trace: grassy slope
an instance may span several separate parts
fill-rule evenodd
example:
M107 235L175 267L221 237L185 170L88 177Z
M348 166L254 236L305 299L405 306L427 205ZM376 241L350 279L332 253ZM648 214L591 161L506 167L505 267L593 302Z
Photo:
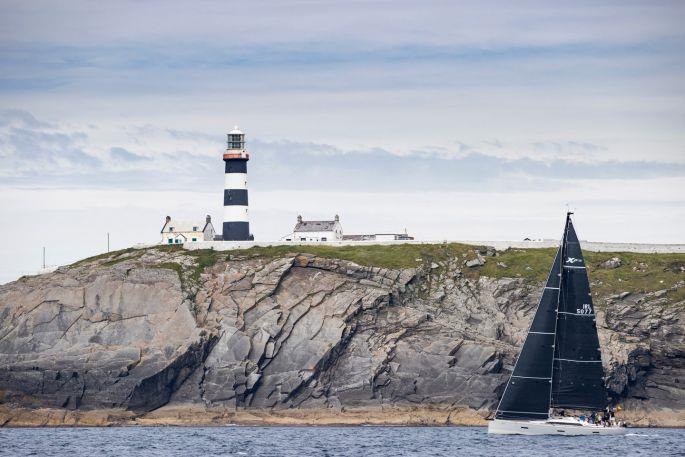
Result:
M298 247L284 246L255 247L248 249L222 252L210 250L183 251L197 259L197 266L190 274L190 279L197 281L202 270L220 260L254 258L273 258L296 253L308 253L323 257L347 260L363 265L390 268L404 268L430 266L433 262L456 261L460 265L466 260L475 258L475 246L451 243L445 244L370 245L362 246L304 246ZM681 267L685 266L685 254L601 253L585 251L585 255L594 295L607 296L627 291L634 292L653 292L674 286L678 281L685 280ZM517 277L535 281L544 281L549 271L556 249L511 249L497 253L498 257L486 257L486 264L481 267L471 268L463 267L464 274L474 279L480 276L495 277ZM74 266L105 259L104 266L110 266L131 257L125 255L135 250L129 249L96 256L77 262ZM599 264L613 257L620 257L623 266L615 269L602 269ZM685 300L685 287L666 295L670 303ZM168 251L178 251L183 248L176 246L161 246L153 249ZM507 267L500 267L497 263L504 263Z
M685 274L679 269L685 265L685 254L604 253L584 251L594 295L604 297L626 291L636 292L653 292L674 286L678 281L685 280ZM391 268L415 267L457 258L460 264L465 260L475 258L474 246L451 243L451 244L346 246L342 247L322 246L306 246L296 250L324 257L348 260L363 265ZM499 252L497 257L486 257L486 264L481 267L471 268L463 267L464 275L473 278L484 276L497 278L506 277L518 277L536 281L544 281L548 275L556 249L511 249ZM217 255L228 255L232 257L275 257L296 251L292 246L273 246L265 248L259 247ZM623 264L617 269L604 269L599 265L613 257L619 257ZM685 287L667 295L670 302L685 300ZM504 262L506 268L496 265Z

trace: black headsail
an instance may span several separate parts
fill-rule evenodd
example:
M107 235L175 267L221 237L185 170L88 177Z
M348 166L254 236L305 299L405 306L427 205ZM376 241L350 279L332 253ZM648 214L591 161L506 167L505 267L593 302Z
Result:
M539 304L522 349L520 353L497 410L496 419L547 419L549 414L552 368L554 349L556 314L559 298L561 251L557 253Z
M593 302L590 294L589 281L582 252L569 213L567 217L562 249L562 272L557 323L557 336L554 351L554 363L551 406L555 408L585 409L596 410L603 409L606 404L607 396L603 378L603 370Z

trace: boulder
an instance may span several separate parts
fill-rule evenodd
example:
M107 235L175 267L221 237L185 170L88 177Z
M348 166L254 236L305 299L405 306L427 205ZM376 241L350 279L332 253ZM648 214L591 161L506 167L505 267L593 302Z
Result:
M606 269L614 269L619 267L623 264L622 263L621 259L618 257L614 257L602 263L601 262L600 267Z

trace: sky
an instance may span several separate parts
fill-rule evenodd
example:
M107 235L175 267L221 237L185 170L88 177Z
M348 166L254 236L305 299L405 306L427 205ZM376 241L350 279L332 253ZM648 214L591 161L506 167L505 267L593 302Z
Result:
M0 264L0 284L39 270L45 245L49 265L63 265L107 250L107 232L113 249L157 241L165 217L202 220L207 213L221 226L225 134L237 124L247 135L251 229L257 241L276 240L291 230L299 213L306 219L329 219L339 213L345 233L408 232L421 240L512 240L560 237L566 208L573 209L580 238L596 241L685 244L685 3L678 1L376 1L198 1L4 1L0 3L0 237L4 243Z

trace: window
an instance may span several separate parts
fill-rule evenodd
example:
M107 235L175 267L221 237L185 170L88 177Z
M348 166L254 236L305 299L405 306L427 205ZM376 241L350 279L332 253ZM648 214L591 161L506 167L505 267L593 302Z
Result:
M321 240L322 241L327 241L327 238L326 237L322 237Z
M195 242L196 240L197 242L197 238L192 238L191 241Z
M307 241L307 239L305 238L300 238L300 241Z
M180 239L176 239L175 242L176 244L180 244L181 242L181 240Z
M193 230L191 231L198 231L198 227L197 226L193 226Z
M173 244L173 239L169 238L168 240L168 244Z
M173 232L174 227L173 229L173 227L169 227L169 232Z
M292 239L290 238L286 238L286 241L292 241Z

